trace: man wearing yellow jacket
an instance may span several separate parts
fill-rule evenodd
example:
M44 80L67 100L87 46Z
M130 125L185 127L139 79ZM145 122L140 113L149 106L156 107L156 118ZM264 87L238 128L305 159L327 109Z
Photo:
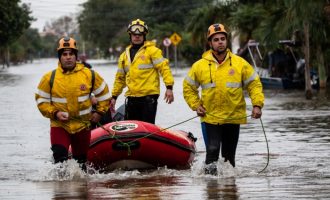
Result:
M156 47L154 43L146 40L146 35L148 32L148 28L144 21L137 19L130 23L127 30L130 36L130 40L131 44L126 49L119 57L118 69L116 75L112 92L112 97L111 102L112 108L115 108L116 99L122 92L126 85L128 89L125 95L127 97L125 105L125 119L132 120L138 120L151 123L155 123L155 120L157 108L157 102L160 92L160 75L161 75L166 86L166 90L164 98L167 103L171 104L174 100L172 89L174 82L174 80L170 69L168 60L163 57L160 49Z
M54 163L62 162L68 159L68 150L71 144L72 156L84 169L87 158L87 154L90 142L91 132L90 127L91 123L97 123L101 117L109 108L110 93L107 85L99 74L85 67L82 63L76 62L78 50L74 39L69 37L65 37L59 40L58 53L59 62L57 69L46 73L42 78L38 86L38 91L35 95L38 108L44 117L50 118L51 128L50 130L51 148L53 152ZM90 96L92 92L97 99L96 112L92 112L92 104Z
M239 134L240 124L246 123L246 104L243 89L247 90L253 106L252 113L252 118L260 118L262 113L261 110L264 104L264 96L262 90L262 85L258 75L250 64L240 57L232 53L228 48L228 36L227 32L222 24L214 24L209 27L207 35L210 50L204 52L201 59L194 63L183 83L183 94L186 101L190 108L195 111L201 117L203 137L206 148L205 173L210 174L217 174L217 168L216 161L218 161L221 147L221 154L225 161L229 161L232 166L235 167L235 157ZM198 90L201 86L201 97Z

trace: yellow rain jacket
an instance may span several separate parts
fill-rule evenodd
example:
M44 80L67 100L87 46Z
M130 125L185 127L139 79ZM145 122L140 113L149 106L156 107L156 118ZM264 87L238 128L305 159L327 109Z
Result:
M35 95L38 108L43 116L51 119L51 127L61 127L70 133L73 134L82 130L88 127L92 109L92 104L90 99L90 95L92 86L92 72L82 64L77 62L75 67L72 71L64 72L60 63L57 67L52 89L50 89L50 82L52 71L45 74L42 78L38 86L38 91ZM101 76L96 71L95 76L94 87L92 92L98 100L96 107L96 112L103 114L108 110L109 106L110 93L107 85ZM69 116L69 120L64 123L55 119L55 113L58 111L67 112Z
M194 63L183 83L183 94L186 101L190 108L195 111L199 105L203 105L206 110L206 115L200 121L216 125L228 123L235 124L242 124L246 123L246 104L245 102L243 89L245 87L251 99L253 106L258 106L262 108L264 104L264 96L262 90L262 85L258 75L250 64L240 57L232 53L227 48L227 54L225 59L220 65L216 60L212 54L211 50L207 51L203 54L201 59ZM200 98L198 88L201 87L201 96Z
M124 52L120 56L118 65L118 69L116 75L112 92L112 96L119 96L122 92L126 85L128 89L125 96L140 97L148 95L159 94L160 92L160 86L159 73L163 77L163 81L166 86L173 86L174 81L169 65L168 59L165 59L162 55L162 51L156 47L154 43L147 40L142 47L138 51L132 61L130 59L130 49L132 45L128 46Z

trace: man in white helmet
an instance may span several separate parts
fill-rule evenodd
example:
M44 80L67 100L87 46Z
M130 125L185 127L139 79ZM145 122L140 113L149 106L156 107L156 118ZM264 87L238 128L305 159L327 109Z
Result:
M118 68L116 75L112 92L111 104L114 109L115 107L116 99L122 92L126 85L128 89L125 95L127 98L125 108L125 119L130 120L139 120L155 124L155 122L157 107L157 103L160 92L160 74L166 87L166 91L163 99L169 104L174 101L173 90L172 92L174 81L169 65L169 61L163 57L162 52L159 48L156 47L154 43L146 40L146 36L148 32L148 28L144 21L138 19L131 22L128 27L127 31L129 34L131 43L119 57Z

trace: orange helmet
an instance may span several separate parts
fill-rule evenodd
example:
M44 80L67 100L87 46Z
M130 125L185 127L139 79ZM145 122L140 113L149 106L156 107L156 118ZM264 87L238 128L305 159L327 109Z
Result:
M224 33L226 36L227 38L227 34L228 34L226 30L225 29L224 25L217 23L218 24L214 24L210 26L209 26L207 34L207 39L209 40L211 36L217 33Z
M73 49L77 51L78 51L77 44L76 46L76 42L73 38L69 37L63 37L65 38L61 38L59 41L57 51L59 51L59 50L68 48Z
M128 25L127 32L135 34L142 34L146 35L148 32L148 27L145 22L139 19L137 19L133 21Z

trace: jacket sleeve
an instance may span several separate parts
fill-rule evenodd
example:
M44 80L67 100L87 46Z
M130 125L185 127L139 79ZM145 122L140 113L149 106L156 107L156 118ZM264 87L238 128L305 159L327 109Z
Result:
M95 73L95 83L93 93L95 96L97 100L96 111L99 113L104 114L109 108L109 101L111 97L108 86L102 77L96 72Z
M154 66L159 72L161 75L166 86L173 86L174 84L174 79L171 72L168 59L164 58L162 54L162 51L158 48L154 47L154 48L151 53L151 56L152 62Z
M246 62L245 62L243 66L243 83L247 90L253 106L259 106L261 109L264 105L264 96L261 82L259 76L252 66Z
M112 92L112 96L118 97L122 92L123 90L126 86L126 71L124 71L129 69L125 69L125 57L126 55L124 51L120 56L119 59L118 64L118 68L115 77L115 79Z
M46 117L51 119L55 119L56 108L51 103L50 96L51 98L50 87L50 81L51 71L43 76L38 86L37 90L38 90L35 94L35 98L37 105L38 108L42 115Z
M202 104L199 95L198 88L200 84L199 83L196 77L196 70L195 72L196 67L197 66L193 65L188 74L185 78L183 82L183 95L186 102L191 109L195 111L196 110L198 106Z

